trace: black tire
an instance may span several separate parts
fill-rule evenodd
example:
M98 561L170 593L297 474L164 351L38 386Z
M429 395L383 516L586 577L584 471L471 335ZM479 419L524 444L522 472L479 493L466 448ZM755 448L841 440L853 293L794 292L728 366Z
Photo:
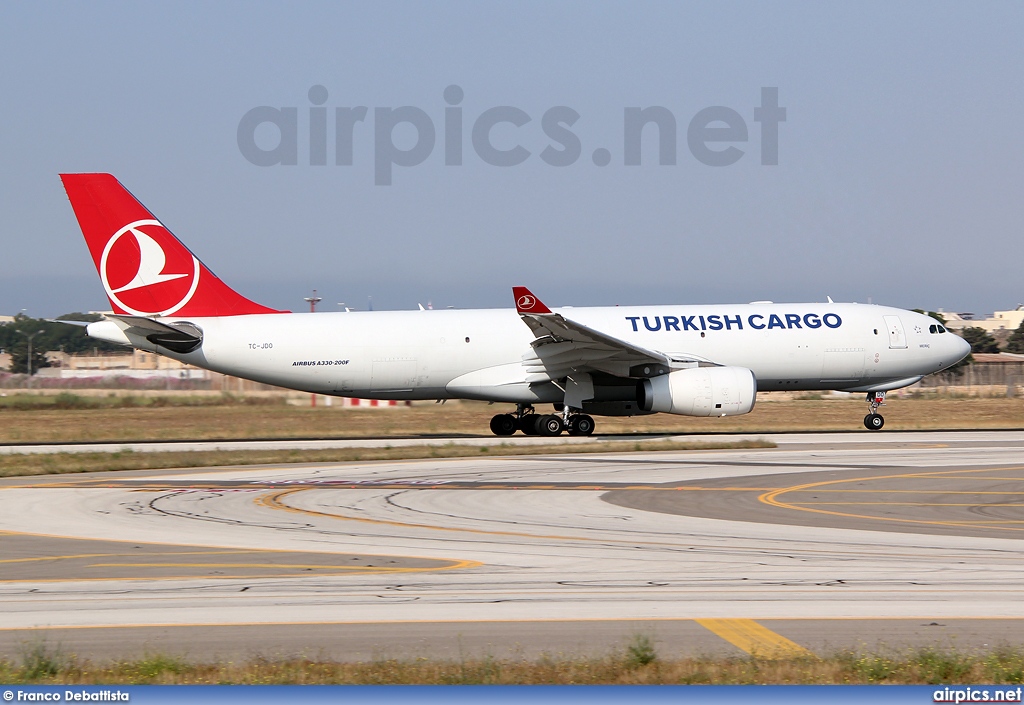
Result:
M539 415L535 414L530 414L520 418L517 423L519 430L521 430L524 435L531 436L541 435L538 426Z
M588 436L593 433L595 424L593 418L587 415L580 414L574 416L569 419L568 428L569 435L574 436Z
M537 422L537 427L540 435L550 437L558 436L562 433L565 427L561 418L555 415L542 415Z
M872 413L864 417L864 425L868 430L877 431L882 429L884 425L884 419L880 414Z
M493 417L490 422L490 429L495 436L510 436L514 434L517 429L516 418L510 414L498 414Z

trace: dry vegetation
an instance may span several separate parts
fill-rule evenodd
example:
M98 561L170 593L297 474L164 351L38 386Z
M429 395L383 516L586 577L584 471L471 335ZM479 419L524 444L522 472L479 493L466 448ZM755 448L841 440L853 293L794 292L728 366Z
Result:
M725 418L696 418L665 415L599 418L599 435L637 434L636 439L581 445L510 446L488 433L487 424L490 416L511 406L468 402L389 408L297 407L286 404L283 398L215 396L79 396L65 393L51 396L11 395L0 398L0 443L119 442L157 440L418 437L424 445L393 448L360 448L313 451L256 451L72 453L0 456L0 476L272 463L329 462L492 455L706 449L773 446L767 442L705 444L644 439L643 434L757 433L840 430L866 432L860 425L867 406L858 400L805 398L776 401L769 395L749 415ZM1024 400L1000 398L907 398L891 400L886 411L886 429L1024 428ZM433 439L448 437L480 438L471 445L425 445Z
M925 684L954 683L1018 684L1024 682L1024 649L1004 647L984 652L967 653L935 648L888 653L839 652L822 657L770 659L753 657L731 658L700 656L673 660L659 658L650 641L641 636L621 650L602 658L549 657L533 660L479 658L456 661L412 660L384 660L368 663L344 663L316 660L256 660L245 663L195 664L169 656L153 655L137 660L102 664L77 660L40 645L25 649L19 662L0 661L0 681L9 684L392 684L454 685L459 684Z
M65 394L48 397L11 395L0 399L0 443L277 438L325 438L399 436L490 436L487 425L492 414L511 410L511 406L467 402L382 409L327 407L295 407L274 399L238 399L231 397L81 397ZM694 418L665 415L598 418L598 434L743 432L760 433L807 430L859 430L868 406L859 400L811 399L776 401L762 397L751 415L725 418ZM883 410L888 430L980 428L1024 428L1024 400L1000 398L909 398L891 400Z

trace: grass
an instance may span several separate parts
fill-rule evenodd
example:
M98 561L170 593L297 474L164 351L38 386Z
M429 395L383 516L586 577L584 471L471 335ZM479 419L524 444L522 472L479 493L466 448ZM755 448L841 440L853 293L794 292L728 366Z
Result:
M68 669L70 663L59 649L52 649L41 643L35 643L23 647L21 651L21 662L18 674L27 682L36 682L49 678L55 678Z
M655 451L702 450L756 448L774 448L775 444L764 440L712 443L656 441L615 441L579 444L521 446L496 444L480 445L422 445L395 447L318 450L138 452L127 450L108 453L0 454L0 477L7 477L115 471L292 463L311 463L436 458L479 457L484 454L495 456Z
M466 658L452 661L425 659L381 659L363 664L306 659L256 660L241 662L192 663L180 658L148 654L139 659L99 663L73 658L57 647L36 645L24 652L18 661L0 661L0 681L8 684L115 685L148 684L422 684L432 685L515 684L926 684L975 683L1010 685L1024 683L1024 647L1001 647L987 651L967 652L932 647L887 653L842 651L819 657L772 659L700 656L671 659L659 657L648 637L638 634L627 647L602 657L582 658L545 656L537 659Z
M131 409L140 408L184 407L267 406L285 406L287 399L282 396L236 396L225 393L217 395L203 394L148 395L108 393L84 395L63 391L56 394L5 393L0 398L0 411L59 410Z
M647 634L635 634L626 648L625 655L625 665L635 669L647 666L655 662L658 657L653 641Z
M397 436L489 436L488 422L492 414L510 411L512 406L468 402L381 409L326 407L293 407L273 398L202 396L166 397L83 397L69 394L48 396L12 395L0 398L0 443L49 443L87 441L176 440L272 438L327 438ZM861 400L799 399L787 401L760 401L750 415L722 418L694 418L662 414L636 417L598 417L598 434L666 433L679 434L718 432L764 433L794 431L862 430L862 419L868 408ZM911 430L969 428L1024 428L1024 399L988 398L892 398L884 409L887 430Z

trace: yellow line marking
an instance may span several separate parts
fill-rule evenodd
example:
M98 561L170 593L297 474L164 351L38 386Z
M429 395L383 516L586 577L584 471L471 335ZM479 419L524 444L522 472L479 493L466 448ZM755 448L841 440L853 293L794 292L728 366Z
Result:
M961 527L974 525L972 521L945 521L923 520L855 514L808 507L780 501L779 497L784 494L810 491L823 486L876 480L895 479L940 479L955 473L981 473L997 470L993 468L980 468L976 470L955 470L947 472L929 471L914 473L861 477L811 483L775 490L762 495L757 499L762 503L781 508L851 518L904 523ZM1018 492L935 492L927 490L919 490L915 494L989 494L1004 495L1023 494ZM848 490L852 491L884 493L897 492L915 492L904 490ZM1011 527L1002 526L989 528L998 528L1008 531L1024 531L1024 527ZM1024 465L999 469L1012 471L1024 469ZM831 492L835 490L820 490L824 492ZM976 474L972 479L978 479Z
M80 541L106 542L142 546L169 546L197 549L192 551L166 552L157 555L279 554L308 554L328 556L341 556L386 559L417 559L444 562L448 565L400 568L363 566L360 573L433 572L468 569L482 566L482 562L472 560L383 554L335 553L302 549L254 549L220 546L208 546L213 549L224 549L207 551L205 546L166 542L146 541L142 542L120 539L103 539L31 532L0 530L0 535L41 537ZM68 578L35 578L0 580L0 584L25 583L49 583L115 581L162 581L204 579L234 579L303 577L309 573L287 573L263 575L246 574L215 576L196 574L192 575L149 577L144 576L91 578L80 577ZM8 563L98 557L140 556L137 554L98 553L51 557L35 557L24 559L4 559L1 563ZM135 564L125 563L115 567L131 568ZM267 564L267 569L277 569L273 564Z
M762 492L774 490L779 487L716 487L641 485L617 486L595 485L519 485L512 483L468 486L459 482L448 484L427 485L408 483L391 483L383 482L374 484L335 483L331 484L293 482L287 485L287 489L366 490L397 489L470 491L532 491L536 490L549 491L655 491ZM261 491L284 488L280 483L256 483L234 486L193 484L188 486L172 486L155 482L149 485L127 484L96 486L86 483L78 485L62 484L61 489L121 489L134 492L216 492ZM11 489L38 489L51 487L42 484L21 486Z
M333 573L298 572L268 573L240 572L228 575L208 575L200 573L153 577L140 576L53 578L30 578L6 580L0 580L0 584L16 584L98 582L108 582L196 580L248 580L278 578L296 578L329 575ZM362 575L448 571L476 567L483 564L475 561L466 560L455 562L451 565L436 568L424 567L420 568L354 567L346 569L346 573ZM131 568L131 564L110 564L114 567ZM270 570L276 566L265 566ZM156 564L157 568L165 564Z
M90 553L86 554L79 554L52 556L42 556L13 559L0 559L0 564L34 562L53 560L66 560L92 558L136 557L142 554L130 553ZM189 555L220 555L264 553L258 549L241 549L236 551L204 551L200 550L184 552L163 552L156 555L162 556Z
M880 494L957 495L1024 495L1024 492L980 490L976 491L964 490L933 490L929 489L913 490L891 490L882 488L876 489L802 489L813 485L808 485L791 488L784 488L776 491L783 493L799 493L803 492L830 493L857 493ZM843 480L838 482L856 482L864 480L878 479L880 478L854 478L849 480ZM888 476L880 479L889 479L896 476ZM928 479L943 479L941 478L924 478Z
M752 619L697 619L696 622L713 633L749 654L763 658L773 659L795 657L814 657L813 653L796 643L768 629Z
M250 552L283 554L300 553L323 555L367 556L377 558L395 558L394 554L374 554L349 552L339 553L328 551L296 548L292 549L244 548L214 544L200 545L166 541L119 539L88 537L38 532L31 532L0 529L0 535L23 536L63 539L74 541L86 541L128 544L139 546L169 546L194 549L205 553L205 548L218 549L223 549L227 552ZM412 558L443 561L453 561L461 564L465 562L452 559L421 556L411 556L399 555L398 558ZM9 489L19 489L16 487L8 488L0 487L0 490ZM475 562L469 561L475 565L482 565Z
M1003 481L1018 482L1024 479L1024 476L1020 477L1009 477L987 476L983 475L967 477L968 476L960 476L949 475L941 477L937 476L929 478L926 476L921 476L927 479L948 479L987 480Z
M253 498L256 504L267 508L344 521L351 521L407 528L424 529L449 532L464 532L469 534L520 537L535 539L562 540L613 544L685 547L696 547L695 544L685 542L655 541L632 538L622 539L566 535L531 534L531 533L481 529L465 527L453 527L360 517L301 508L286 504L283 499L289 495L312 490L318 488L292 488ZM803 553L833 556L834 551L809 549L803 549ZM893 556L904 555L917 558L919 553L893 554ZM598 531L609 531L607 528Z
M139 567L150 568L162 568L166 567L189 568L255 568L269 570L283 570L287 569L300 570L317 570L355 572L359 571L388 572L400 573L417 571L417 568L410 568L379 566L342 566L320 565L285 564L208 563L160 563L101 563L89 564L88 568L135 568Z
M208 546L173 542L146 540L142 541L132 540L75 536L35 532L29 532L6 530L0 530L0 535L25 536L64 539L74 541L85 541L130 544L141 546L170 546L196 549L201 553L204 548L224 549L228 552L252 552L281 554L300 553L309 553L321 555L369 556L381 558L392 558L396 556L385 554L373 554L345 552L341 553L320 550L298 549L240 548L236 546L225 546L212 544ZM414 558L426 558L432 560L452 560L416 556Z
M641 485L611 486L607 485L521 485L511 483L467 486L461 483L427 485L408 483L349 484L345 483L324 484L313 482L306 484L295 482L283 487L278 483L254 483L245 485L233 486L211 485L169 486L162 483L154 483L150 486L132 485L117 485L109 488L145 492L158 491L177 492L200 491L263 491L275 489L366 490L399 489L473 491L488 491L492 490L513 491L551 490L558 491L618 491L622 490L641 491L750 492L754 491L765 492L778 490L801 491L791 487L720 487ZM925 479L976 479L1010 481L1020 481L1023 477L967 477L949 476L944 478L930 477L931 473L905 477ZM889 492L920 493L924 490L881 490L829 489L828 492ZM933 491L937 493L983 494L1024 494L1024 492L948 491ZM882 478L855 478L841 482L850 482L867 479L901 478L905 476L886 476ZM30 485L16 489L36 489L45 487L45 485Z
M979 507L992 508L1015 507L1024 507L1024 503L1004 503L986 504L982 505L977 503L935 503L913 502L791 502L795 506L842 506L846 505L857 506L932 506L959 507Z
M728 491L732 492L751 491L768 491L779 488L755 487L712 487L690 486L660 487L651 487L635 486L637 487L617 488L615 489L634 489L684 491Z
M324 517L337 520L343 520L405 528L412 528L454 532L465 532L477 534L559 540L602 541L608 540L589 537L534 534L530 533L442 526L412 523L362 517L352 517L344 515L296 507L286 504L282 501L286 496L318 488L293 488L261 496L255 499L256 504L271 509L280 510L307 515Z
M967 525L998 524L1024 524L1024 520L962 520L957 522L958 524Z
M92 558L109 557L116 554L96 553L94 554L83 554L52 556L43 556L15 559L6 559L0 560L2 564L51 561Z
M405 528L423 529L450 532L460 532L479 535L500 536L535 539L590 542L636 545L638 543L657 546L693 546L688 543L675 543L664 541L649 541L637 539L618 539L599 537L545 534L462 527L455 527L352 516L296 507L287 504L283 501L287 496L320 488L305 488L299 487L274 492L254 499L255 503L266 508L331 519ZM597 529L602 532L608 529Z

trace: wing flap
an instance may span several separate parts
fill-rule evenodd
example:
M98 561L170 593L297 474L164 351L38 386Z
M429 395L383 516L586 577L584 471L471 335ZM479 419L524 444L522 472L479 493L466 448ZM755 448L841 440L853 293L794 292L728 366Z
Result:
M569 342L575 350L589 350L605 352L608 356L627 357L633 359L637 362L654 362L671 365L672 358L663 353L645 348L608 335L565 317L561 314L553 313L549 314L519 314L535 331L539 329L559 342ZM544 349L542 345L535 348L539 352Z

